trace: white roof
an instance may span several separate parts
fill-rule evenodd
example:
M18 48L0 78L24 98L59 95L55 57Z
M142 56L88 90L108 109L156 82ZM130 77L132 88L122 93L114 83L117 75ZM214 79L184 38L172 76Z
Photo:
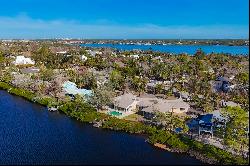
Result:
M137 54L133 55L130 55L130 57L137 58L139 58L139 55Z
M32 58L27 58L23 56L17 56L14 62L12 62L16 65L21 65L30 64L34 65L36 63L30 59Z
M229 106L233 107L240 106L240 105L232 101L226 101L228 102L222 101L222 105L225 106Z
M81 55L81 60L86 61L88 59L85 55Z
M114 100L114 104L118 107L127 109L125 108L127 108L132 104L135 102L137 102L136 97L136 96L130 93L125 93L127 94L124 94L115 98Z
M66 54L68 52L66 51L59 51L55 53L62 54Z

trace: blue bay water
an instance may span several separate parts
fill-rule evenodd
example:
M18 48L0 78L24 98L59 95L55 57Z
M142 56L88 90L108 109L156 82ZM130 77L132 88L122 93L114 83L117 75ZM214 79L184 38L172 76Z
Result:
M241 54L246 55L250 54L249 53L249 46L236 46L216 45L138 45L118 44L81 44L81 46L92 47L98 47L98 48L102 47L106 47L113 48L121 50L131 50L135 49L148 50L157 51L167 53L167 52L171 53L175 53L177 54L182 53L193 54L200 48L206 53L213 53L211 52L218 53L229 53L235 55Z
M145 138L142 136L94 128L87 124L81 123L62 114L48 112L45 107L29 102L19 97L10 95L5 91L0 90L0 165L40 164L112 164L139 164L186 165L199 165L203 163L187 155L172 153L156 148L145 142Z

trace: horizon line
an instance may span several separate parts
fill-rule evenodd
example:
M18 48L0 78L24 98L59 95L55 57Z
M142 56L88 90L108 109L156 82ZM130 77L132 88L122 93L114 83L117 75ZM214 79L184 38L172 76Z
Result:
M249 38L125 38L127 39L121 38L113 38L115 39L109 38L76 38L65 37L61 38L0 38L0 40L249 40Z

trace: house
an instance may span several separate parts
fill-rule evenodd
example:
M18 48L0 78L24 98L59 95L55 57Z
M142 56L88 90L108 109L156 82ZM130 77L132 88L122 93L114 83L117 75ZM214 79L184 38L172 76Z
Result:
M157 61L157 60L161 62L163 62L163 60L161 56L156 56L158 57L151 58L156 61Z
M178 98L181 97L181 93L178 89L174 88L173 87L172 92L174 95L174 96Z
M137 105L139 112L137 112L145 118L148 119L152 119L155 115L156 110L155 103L156 105L159 101L155 98L138 98L140 99L138 104Z
M221 106L224 107L230 106L233 107L240 106L240 105L232 101L227 101L227 102L223 100L221 102Z
M133 54L135 55L130 55L130 57L137 59L139 58L139 55L137 54Z
M152 80L149 80L151 81L147 83L146 86L148 92L154 93L155 92L155 88L157 84L157 82Z
M57 51L56 54L66 54L68 52L66 51Z
M97 53L98 54L101 55L103 53L99 51L86 50L90 56L95 57Z
M190 101L191 99L191 95L187 92L180 92L180 97L185 101Z
M199 126L199 135L201 135L201 132L210 133L212 136L213 138L213 114L206 114L204 115L199 115L197 119Z
M84 62L88 59L85 55L81 55L81 60Z
M14 62L12 62L16 65L33 65L36 63L30 59L32 58L27 58L23 56L17 56Z
M147 91L150 93L155 93L156 89L158 85L162 85L162 90L165 91L163 90L167 91L169 88L169 86L165 85L163 81L151 80L146 84Z
M213 74L214 72L213 68L210 67L208 70L208 73Z
M111 56L116 57L117 57L117 56L116 52L112 52L111 55Z
M221 126L225 125L225 123L228 119L228 117L222 115L221 110L215 110L212 112L210 113L213 114L214 124L215 127L223 127Z
M139 107L139 113L145 117L145 118L150 119L154 116L157 111L162 113L166 113L170 112L178 114L185 113L187 112L190 107L190 105L182 100L181 98L173 100L160 99L156 98L139 98L138 109Z
M214 82L213 89L214 87L214 91L218 92L223 91L223 92L227 92L231 89L230 86L230 79L226 77L218 77Z
M229 77L229 80L233 80L235 77L236 76L232 75Z
M134 95L130 93L126 93L122 95L114 98L114 103L113 101L114 107L114 109L118 111L128 112L131 111L136 111L137 106L136 108L138 102L139 102L135 95Z
M72 82L68 81L64 82L62 86L64 91L65 91L65 94L70 96L74 96L78 94L82 96L84 96L88 98L89 97L93 94L92 90L82 89L78 89L76 84Z
M204 95L198 95L196 96L200 99L204 99Z
M20 69L21 73L26 74L30 74L39 73L40 69L38 68L32 67L28 67L30 68L26 68Z
M190 105L182 100L180 97L179 99L171 100L160 100L163 102L159 102L156 106L159 110L159 111L164 113L169 112L178 113L176 114L182 113L186 113L190 107Z

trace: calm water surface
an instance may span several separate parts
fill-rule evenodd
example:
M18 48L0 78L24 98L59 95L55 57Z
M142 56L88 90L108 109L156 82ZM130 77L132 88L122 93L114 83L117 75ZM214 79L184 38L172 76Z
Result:
M174 164L189 164L196 165L201 164L201 162L186 155L171 153L156 148L143 141L146 139L141 136L131 135L125 133L110 131L94 128L92 126L78 122L59 113L50 113L43 107L25 100L19 97L13 96L4 91L0 90L0 165L3 164L163 164L167 165Z
M213 53L211 52L218 53L229 53L234 55L241 54L248 55L249 53L249 47L247 46L236 46L216 45L136 45L118 44L81 44L81 46L94 47L106 47L113 48L121 50L131 50L135 49L148 50L152 49L152 51L167 52L179 54L180 53L184 53L193 54L195 53L197 49L201 48L204 52L209 53Z

